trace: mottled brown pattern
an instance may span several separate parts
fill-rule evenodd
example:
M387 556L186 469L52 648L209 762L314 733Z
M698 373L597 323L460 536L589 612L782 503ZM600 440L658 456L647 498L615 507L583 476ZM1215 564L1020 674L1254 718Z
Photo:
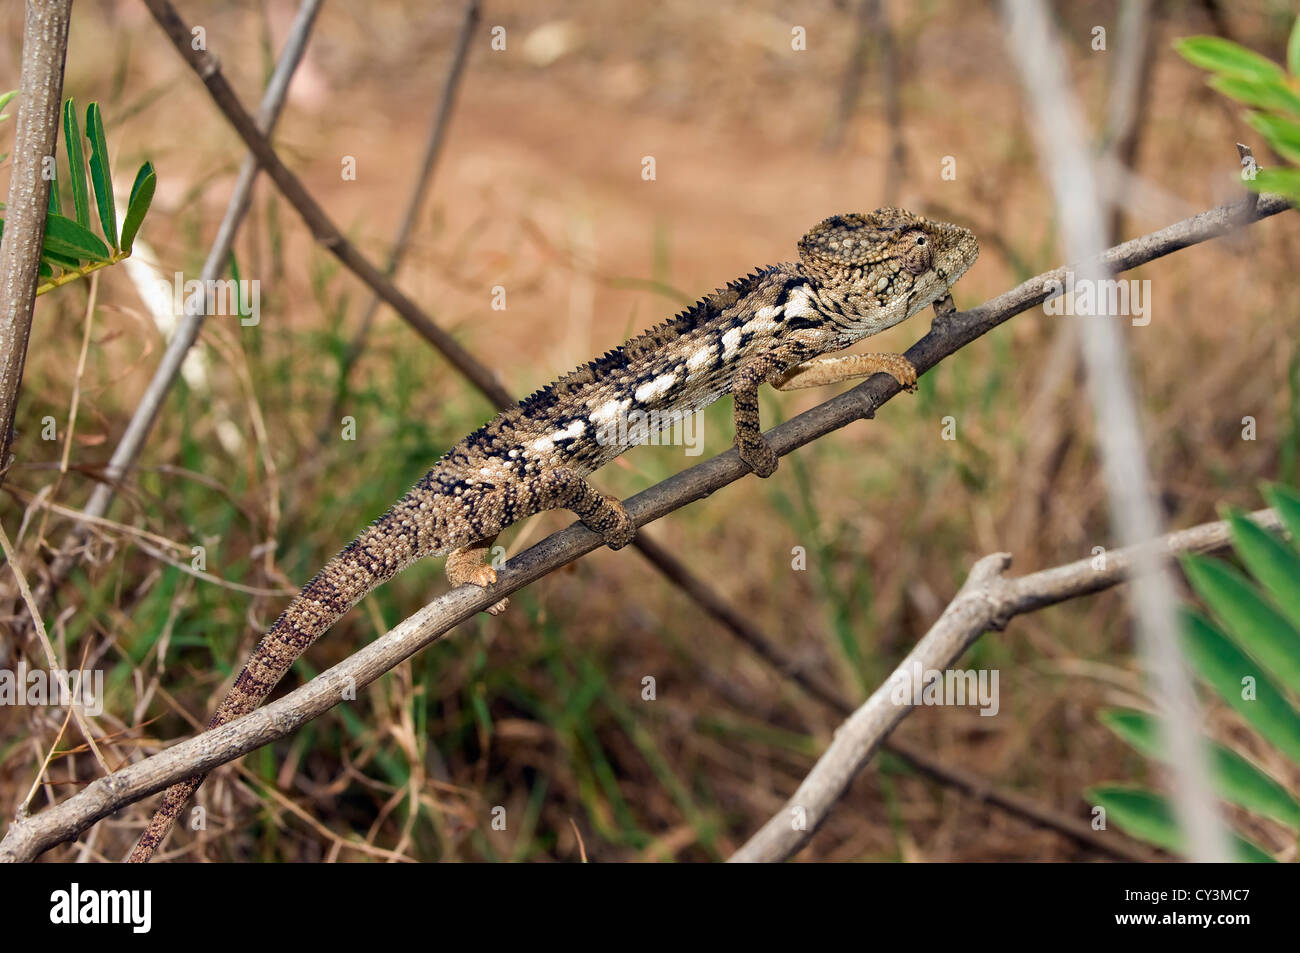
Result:
M730 392L734 396L737 449L757 475L768 476L778 463L760 430L757 387L797 375L801 365L892 326L940 299L977 257L976 238L967 229L930 221L901 209L881 209L868 215L835 216L817 225L799 243L800 261L764 268L701 299L695 306L537 391L457 444L398 502L333 559L302 589L256 648L209 724L210 729L250 712L262 702L306 648L364 596L419 558L451 554L447 569L453 583L493 584L496 574L482 562L495 535L512 523L546 509L567 508L616 550L631 541L636 529L619 501L599 492L584 478L628 449L626 440L600 440L603 426L633 411L692 413ZM203 778L195 777L171 787L132 854L131 861L147 861ZM808 379L830 380L824 372Z

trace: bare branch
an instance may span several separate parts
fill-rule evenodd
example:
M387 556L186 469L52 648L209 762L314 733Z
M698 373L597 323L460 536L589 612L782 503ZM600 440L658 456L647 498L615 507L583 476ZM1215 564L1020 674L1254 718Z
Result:
M0 239L0 484L8 468L13 438L13 427L30 333L50 192L47 164L55 154L59 122L71 0L28 0L26 5L21 70L12 164L3 235Z
M252 713L91 783L85 790L31 818L14 822L0 844L0 860L29 860L52 845L71 838L107 814L182 779L203 773L290 733L342 700L343 690L366 685L501 598L602 546L601 538L582 525L574 523L508 560L498 572L498 581L491 591L463 585L436 599L371 644L284 697ZM1062 279L1064 268L1037 276L972 310L937 317L929 332L905 354L922 373L992 329L1046 299L1049 281ZM1099 260L1115 270L1128 269L1290 208L1285 198L1263 194L1253 217L1246 215L1244 202L1219 207L1107 250ZM877 409L901 391L896 379L879 373L863 383L795 417L764 435L780 456L853 422L873 417ZM732 449L675 475L627 500L627 513L641 527L750 474Z
M1105 569L1097 570L1091 558L1014 579L1003 576L1012 558L1004 552L979 559L955 599L884 684L836 730L831 744L784 807L729 859L733 862L776 862L790 858L807 843L891 730L913 709L911 705L899 705L891 696L896 678L909 678L918 664L922 671L949 669L986 630L1002 630L1013 617L1102 590L1142 575L1154 555L1160 572L1173 554L1214 552L1229 546L1229 523L1221 521L1170 534L1158 540L1107 553ZM1281 524L1274 510L1261 510L1250 517L1265 528L1278 529Z

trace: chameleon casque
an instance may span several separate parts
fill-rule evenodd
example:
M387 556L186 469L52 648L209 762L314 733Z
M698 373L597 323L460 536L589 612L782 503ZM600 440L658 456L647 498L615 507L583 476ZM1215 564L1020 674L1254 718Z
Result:
M799 242L799 261L763 268L707 296L687 310L532 394L454 446L394 505L329 562L299 593L259 643L211 720L209 730L256 709L305 650L359 600L420 558L447 555L446 572L453 585L492 586L497 578L486 557L498 533L515 522L547 509L569 509L613 550L630 543L637 530L620 501L596 490L584 477L621 455L629 446L598 436L629 431L607 425L636 409L657 417L695 412L730 392L734 402L735 443L741 458L761 478L773 474L779 460L760 432L757 388L767 382L782 390L831 383L885 371L910 388L917 370L900 354L861 354L822 357L897 324L942 298L978 257L978 244L972 231L894 208L834 217L814 226ZM204 777L197 776L172 786L131 855L132 862L147 861ZM494 614L506 608L504 599L488 610Z

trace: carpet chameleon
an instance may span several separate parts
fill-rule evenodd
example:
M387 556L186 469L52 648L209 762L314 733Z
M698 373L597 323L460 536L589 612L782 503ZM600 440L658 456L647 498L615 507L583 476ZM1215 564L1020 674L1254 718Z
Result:
M976 260L979 245L971 231L893 207L827 218L799 241L799 260L763 268L714 292L671 319L540 389L454 446L398 501L328 563L299 593L257 646L208 726L216 727L256 709L304 651L359 600L420 558L445 555L450 582L490 587L497 579L486 558L498 533L515 522L547 509L568 509L615 550L629 543L637 531L620 501L598 491L584 478L628 450L626 443L599 437L629 431L609 424L633 411L692 413L730 392L734 403L735 443L741 458L761 478L774 473L778 458L760 432L757 388L767 382L781 389L815 386L886 371L910 388L917 370L900 354L827 355L897 324L939 300ZM171 787L129 859L147 862L202 779L196 776ZM504 599L488 610L494 614L506 608Z

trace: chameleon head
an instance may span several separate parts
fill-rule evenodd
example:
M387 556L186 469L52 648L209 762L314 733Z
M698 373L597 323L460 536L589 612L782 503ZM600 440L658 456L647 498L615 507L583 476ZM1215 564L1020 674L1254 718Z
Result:
M846 329L858 336L876 333L902 321L944 297L953 283L975 262L979 247L973 232L960 226L930 220L900 208L882 208L868 214L854 214L830 217L809 231L798 243L802 269L816 284L825 303L836 307L847 321Z

